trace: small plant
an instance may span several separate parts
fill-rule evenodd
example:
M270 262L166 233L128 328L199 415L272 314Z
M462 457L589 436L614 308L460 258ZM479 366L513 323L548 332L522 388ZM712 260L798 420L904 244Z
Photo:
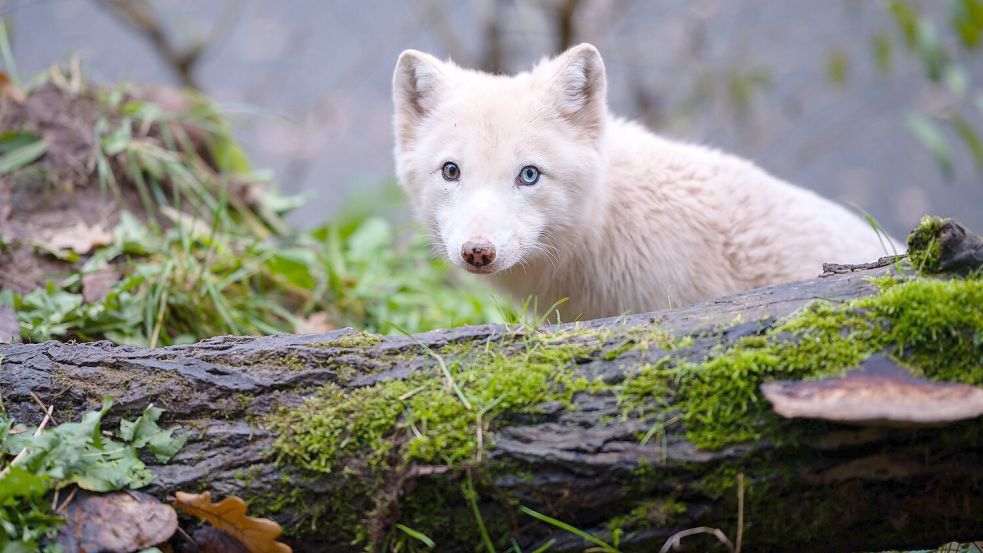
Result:
M53 409L49 407L41 424L34 429L18 424L0 409L0 552L41 551L56 553L61 547L51 542L62 523L58 499L59 491L74 488L98 492L141 488L152 481L153 476L140 459L139 451L145 449L160 462L165 462L178 452L184 443L185 437L174 435L175 428L161 429L156 423L163 411L150 405L135 421L122 420L119 430L110 436L101 429L101 422L113 404L107 399L100 410L86 413L79 422L68 422L49 428ZM72 498L72 494L66 494L65 505Z

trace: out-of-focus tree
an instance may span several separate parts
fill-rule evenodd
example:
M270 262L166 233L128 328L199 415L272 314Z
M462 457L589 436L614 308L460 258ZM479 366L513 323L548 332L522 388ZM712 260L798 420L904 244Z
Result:
M951 176L955 170L953 158L955 143L960 143L970 155L977 169L983 169L983 143L980 120L983 110L983 86L973 82L966 65L983 59L983 0L950 0L945 3L919 3L912 0L886 0L882 3L890 17L891 27L874 34L871 43L871 50L876 67L885 74L890 73L898 63L899 54L919 64L925 77L932 86L932 100L928 107L910 112L907 123L918 140L930 151L944 175ZM847 82L849 59L837 50L832 50L827 56L827 73L831 82L840 85Z
M196 68L209 49L226 36L233 26L242 6L242 0L228 0L223 10L209 32L204 36L193 38L186 44L178 44L166 27L153 5L147 0L96 0L113 15L146 38L157 53L167 64L184 86L196 89L200 89L195 73Z

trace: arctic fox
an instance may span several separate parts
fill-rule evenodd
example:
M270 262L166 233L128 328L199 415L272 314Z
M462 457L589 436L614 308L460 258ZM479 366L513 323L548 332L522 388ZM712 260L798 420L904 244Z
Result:
M847 263L873 261L886 252L869 224L835 203L775 178L748 161L706 147L666 140L637 124L611 115L607 109L605 67L597 48L583 43L516 76L501 76L465 69L412 49L400 54L393 77L396 172L417 213L454 265L489 278L491 284L520 300L533 296L542 307L567 298L558 308L563 320L604 317L685 305L773 283L816 277L824 260Z

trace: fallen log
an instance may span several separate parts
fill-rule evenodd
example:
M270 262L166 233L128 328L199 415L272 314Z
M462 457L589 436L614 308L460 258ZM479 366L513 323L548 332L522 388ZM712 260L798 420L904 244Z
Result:
M677 540L682 551L808 551L825 552L922 548L983 538L983 437L979 386L983 381L983 303L983 285L978 277L927 279L899 264L755 290L685 308L575 324L464 327L407 337L377 337L348 329L326 334L212 338L195 344L152 349L107 343L0 345L0 391L5 409L21 422L37 424L42 414L33 393L66 421L112 397L116 403L109 419L138 414L150 403L166 409L163 421L182 425L189 441L168 465L151 467L157 479L148 491L160 498L180 490L239 495L251 503L251 512L280 521L295 551L404 550L425 547L414 532L430 536L439 551L472 551L486 547L526 552L552 542L551 551L578 551L593 545L561 522L608 544L608 551L656 551L677 533L701 526L709 529Z

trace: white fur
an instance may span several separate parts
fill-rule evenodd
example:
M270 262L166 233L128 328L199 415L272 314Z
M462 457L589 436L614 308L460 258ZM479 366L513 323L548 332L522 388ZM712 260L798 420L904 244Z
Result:
M595 47L585 43L512 78L471 71L409 49L400 56L394 76L396 172L416 211L453 264L478 273L461 259L461 245L477 236L493 243L497 251L496 260L483 271L492 284L520 300L534 295L541 307L568 297L559 310L564 320L601 317L684 305L774 283L815 277L824 261L850 263L871 261L885 253L871 226L836 203L775 178L748 161L705 147L666 140L633 123L608 114L603 62ZM517 186L516 177L526 164L538 167L542 176L535 186ZM440 169L448 160L459 165L460 180L445 182Z

